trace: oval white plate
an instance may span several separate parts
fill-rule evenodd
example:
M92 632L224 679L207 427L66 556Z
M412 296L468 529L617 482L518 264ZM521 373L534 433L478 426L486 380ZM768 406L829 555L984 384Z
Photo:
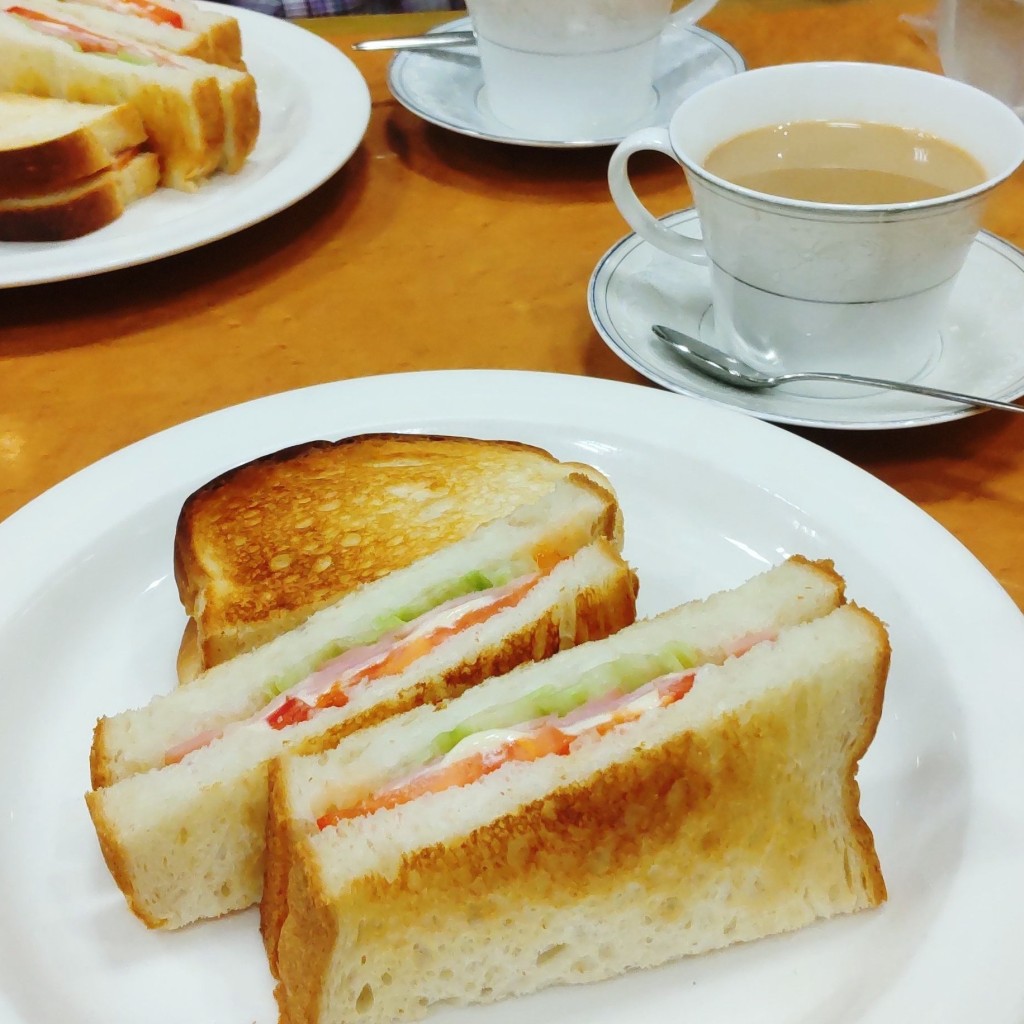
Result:
M131 205L120 218L103 229L77 239L50 243L0 243L0 288L77 278L144 263L207 244L264 220L306 196L344 165L362 140L369 121L370 99L367 84L353 63L337 49L313 33L282 20L232 6L227 11L239 21L247 67L256 79L262 124L257 144L242 170L235 175L217 174L191 195L165 188ZM209 10L225 5L204 3Z
M1005 593L963 547L919 509L865 473L796 436L737 413L647 388L584 378L522 373L463 371L361 379L270 397L192 421L123 450L65 481L0 524L0 649L3 653L4 713L0 728L0 906L0 1024L214 1024L271 1024L277 1019L254 911L169 934L150 933L130 915L103 865L83 801L91 730L97 716L141 703L174 685L174 657L184 620L172 577L172 538L180 502L196 486L233 464L308 439L390 429L520 439L599 466L618 488L626 522L626 555L639 571L643 614L740 581L793 552L834 558L854 598L878 612L891 626L894 655L882 724L861 771L864 815L874 831L891 898L883 909L598 985L558 989L498 1006L434 1014L434 1024L518 1024L525 1019L581 1024L672 1024L683 1019L709 1024L893 1024L899 1022L1019 1024L1024 991L1018 953L1024 946L1024 793L1024 750L1018 731L1024 716L1024 619Z
M616 243L600 258L588 285L588 307L596 329L608 347L647 378L672 391L741 410L764 419L786 424L852 430L909 428L960 419L986 410L911 394L850 386L848 398L816 393L814 383L790 385L763 391L742 391L711 380L690 369L652 334L651 324L662 323L717 345L707 271L665 254L632 233ZM1020 311L1024 306L1024 254L1008 242L982 231L971 248L956 284L933 357L914 383L1011 402L1024 394L1024 349L1020 326ZM701 237L697 212L691 208L661 217L663 222L686 236Z

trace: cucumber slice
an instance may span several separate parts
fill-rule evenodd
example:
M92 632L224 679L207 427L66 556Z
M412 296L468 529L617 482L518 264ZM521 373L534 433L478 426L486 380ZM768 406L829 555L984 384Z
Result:
M476 570L448 583L431 588L408 605L395 611L377 617L366 634L332 642L306 658L299 664L268 681L263 690L268 701L292 688L332 659L351 649L376 643L382 636L403 628L411 622L450 600L497 587L532 570L532 566L523 568L511 564L481 571Z
M583 673L574 683L563 687L548 684L515 700L472 716L455 728L437 736L433 744L434 754L441 756L447 753L466 737L485 731L510 728L532 720L552 715L563 717L592 701L616 693L629 693L658 677L694 667L697 662L696 652L684 645L670 644L658 652L649 654L625 654L607 663L596 666Z
M286 671L268 680L264 688L268 701L292 688L332 659L357 645L340 641L333 641L307 657Z

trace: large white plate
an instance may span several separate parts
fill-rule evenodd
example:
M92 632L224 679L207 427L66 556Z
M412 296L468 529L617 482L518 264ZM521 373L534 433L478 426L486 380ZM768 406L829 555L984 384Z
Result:
M0 288L76 278L148 262L203 245L262 221L306 196L344 165L361 141L370 117L369 87L353 63L333 46L312 33L288 22L233 6L228 12L239 20L247 65L256 80L262 122L257 144L242 170L235 175L217 174L192 195L165 188L131 206L111 225L78 239L51 243L0 243ZM224 5L203 3L210 10Z
M207 416L134 445L63 482L0 525L0 647L5 687L0 742L0 993L0 1022L7 1024L273 1023L276 1016L253 911L172 934L149 933L131 916L103 867L83 802L91 728L97 715L137 704L174 684L174 656L183 620L172 579L171 541L179 503L196 485L235 463L306 439L382 430L445 432L520 439L599 466L617 485L627 520L627 555L639 570L644 613L739 581L792 552L834 557L854 596L891 623L894 658L881 728L861 772L864 813L876 836L891 899L877 911L595 986L560 989L496 1007L436 1013L435 1024L519 1024L523 1019L583 1024L693 1020L706 1024L897 1022L1020 1024L1024 1004L1020 951L1024 946L1024 747L1018 736L1024 716L1024 618L987 572L928 516L868 475L815 446L751 417L655 390L584 378L467 371L371 378L284 394Z

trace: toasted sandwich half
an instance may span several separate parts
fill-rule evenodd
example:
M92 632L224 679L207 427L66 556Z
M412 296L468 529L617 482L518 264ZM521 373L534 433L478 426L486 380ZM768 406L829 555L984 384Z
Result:
M81 4L133 18L133 22L119 22L121 30L140 40L186 56L244 70L241 34L237 20L228 13L217 12L187 0L75 0Z
M0 89L83 102L132 104L137 109L161 166L161 184L188 191L192 190L216 170L238 171L255 144L260 126L255 81L246 73L173 53L94 23L97 16L109 13L81 6L70 13L58 0L24 0L18 3L0 3Z
M889 656L887 632L873 615L847 604L814 618L834 602L817 599L797 617L791 565L708 602L715 610L688 607L515 672L498 684L488 682L440 708L421 708L357 735L320 757L286 757L273 765L263 922L282 1018L292 1024L417 1020L437 1004L490 1002L557 984L591 981L807 925L813 921L876 906L887 896L871 832L860 816L856 770L879 721ZM790 611L771 617L772 589ZM686 667L707 653L715 663Z
M177 666L182 681L295 627L313 613L359 586L425 556L546 493L574 473L585 473L610 492L611 484L592 467L557 460L543 450L515 442L414 435L378 434L305 444L252 461L208 482L185 501L175 533L175 572L181 599L189 618ZM621 525L614 535L621 544Z
M636 578L607 539L616 529L619 514L612 497L584 477L568 479L546 497L409 566L355 590L290 633L218 667L140 709L98 721L91 754L92 791L86 797L106 862L134 912L151 927L176 927L248 906L258 900L262 888L267 762L286 750L323 750L353 732L420 704L447 699L488 677L594 637L603 637L634 621Z
M157 157L146 149L147 137L139 116L130 105L93 105L4 93L0 95L0 241L51 241L78 237L112 223L131 202L155 191L159 175Z

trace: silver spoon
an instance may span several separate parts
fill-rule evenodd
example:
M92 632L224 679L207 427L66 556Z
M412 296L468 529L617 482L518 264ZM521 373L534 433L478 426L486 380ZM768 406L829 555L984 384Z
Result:
M762 373L740 360L685 334L662 325L653 325L654 334L680 356L691 368L708 377L734 387L749 390L757 390L773 388L785 383L810 380L841 382L912 393L952 401L966 405L982 406L1020 413L1024 413L1024 406L921 385L842 373L812 371L785 373L770 375Z
M414 36L384 38L354 43L352 48L361 51L394 50L409 50L426 49L456 45L468 45L476 42L476 38L473 30L454 30L456 31L430 33Z

